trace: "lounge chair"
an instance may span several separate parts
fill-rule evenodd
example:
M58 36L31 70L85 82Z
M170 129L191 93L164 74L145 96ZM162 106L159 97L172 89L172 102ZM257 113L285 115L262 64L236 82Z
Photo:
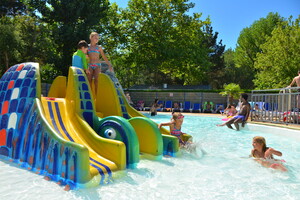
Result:
M192 112L196 113L197 112L198 113L199 112L200 114L201 110L201 104L199 103L194 103L193 105Z
M191 102L190 101L186 101L185 100L184 105L182 109L182 112L191 112Z
M164 111L168 111L166 112L172 111L172 101L167 101L165 102L165 106L163 110Z
M144 101L143 100L139 100L136 105L135 108L135 109L139 111L143 111L145 109L144 105Z
M181 106L182 104L178 102L175 102L172 109L172 112L180 112L182 108Z
M295 112L287 111L289 112L284 112L283 115L283 121L287 123L290 123L299 124L300 120L300 117L299 112Z
M213 109L214 105L213 102L206 101L203 106L203 112L206 113L213 113Z
M254 108L257 104L258 108L256 109L254 109L254 115L256 120L266 120L266 115L265 111L264 102L254 102Z
M158 105L161 105L161 107L156 109L158 110L156 111L163 111L164 103L164 101L158 101Z
M263 104L263 110L269 111L272 110L272 106L271 103L267 103L269 102Z

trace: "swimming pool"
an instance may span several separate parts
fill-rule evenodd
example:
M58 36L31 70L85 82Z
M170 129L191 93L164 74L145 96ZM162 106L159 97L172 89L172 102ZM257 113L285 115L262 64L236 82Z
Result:
M185 116L182 131L190 134L207 154L203 155L200 150L198 157L184 152L179 158L164 158L160 161L154 161L142 159L138 165L137 169L127 170L118 174L119 178L115 179L112 183L92 188L66 192L55 183L44 180L41 176L17 167L12 163L0 160L0 199L124 199L221 199L243 199L247 200L256 198L263 199L300 199L300 136L287 133L285 138L282 134L284 129L277 130L261 126L250 125L238 132L224 127L215 127L216 124L222 123L221 118L211 117ZM265 168L247 157L252 149L252 138L257 135L265 136L268 145L283 152L283 158L289 171L285 173ZM151 118L158 123L170 120L171 114L160 114Z

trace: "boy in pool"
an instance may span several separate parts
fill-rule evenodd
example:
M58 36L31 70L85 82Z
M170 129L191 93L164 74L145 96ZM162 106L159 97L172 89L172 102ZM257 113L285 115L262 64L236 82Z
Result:
M262 165L262 166L279 170L283 171L287 171L287 170L282 164L280 160L277 160L273 158L273 155L279 156L283 156L281 152L274 149L266 146L266 142L265 138L260 136L255 136L257 137L254 137L252 142L253 148L251 151L251 156L258 162Z

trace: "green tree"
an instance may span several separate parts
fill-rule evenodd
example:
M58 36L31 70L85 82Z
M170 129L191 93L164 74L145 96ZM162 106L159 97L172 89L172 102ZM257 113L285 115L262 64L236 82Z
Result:
M265 43L267 39L271 34L274 28L276 28L278 24L284 20L278 13L269 13L266 18L262 18L254 22L250 27L244 28L241 32L237 42L237 46L235 52L235 62L237 67L248 68L245 72L246 72L242 78L243 81L247 83L247 88L253 88L253 80L256 73L257 72L254 67L254 64L256 60L257 53L262 52L261 45Z
M232 106L234 98L238 99L239 98L241 93L243 92L238 84L232 83L228 84L229 85L225 84L224 87L224 91L219 93L220 94L223 96L227 96L228 97L228 101Z
M209 24L205 26L205 32L204 30L206 40L205 41L206 45L210 52L209 53L209 57L211 64L207 72L208 84L212 86L212 88L220 88L222 87L225 74L225 66L224 59L223 54L224 56L225 45L222 45L222 40L218 42L217 41L218 36L218 32L213 32L213 27Z
M247 80L247 74L251 73L251 72L250 68L237 67L236 65L235 58L235 51L230 48L225 51L223 56L224 58L224 63L225 67L224 72L225 73L223 78L221 81L224 83L222 84L234 83L240 85L241 88L249 88L249 83L246 81L244 80Z
M51 66L55 66L52 64L59 61L59 53L50 35L51 31L46 23L41 23L39 19L25 15L16 15L18 16L2 18L0 25L0 44L2 47L0 50L0 54L1 56L0 61L1 71L3 72L13 65L17 63L28 61L34 62L38 62L42 68L46 63L50 63Z
M115 70L116 75L124 88L127 88L134 84L143 82L144 77L140 75L141 73L133 58L129 56L130 48L129 42L130 32L128 28L128 24L127 17L124 15L128 12L124 12L124 9L118 7L117 3L113 3L108 9L106 17L101 19L101 21L98 25L99 29L104 31L101 37L101 43L105 48L106 54L113 65Z
M12 63L16 63L21 60L20 59L20 51L19 46L20 48L21 42L20 35L17 29L14 25L13 21L9 18L4 17L0 19L0 47L1 45L0 52L0 70L1 74L5 72L10 66Z
M21 1L15 0L1 0L0 3L0 17L9 16L14 16L20 14L24 14L26 8L22 0Z
M222 84L226 84L230 82L235 83L239 82L238 81L237 77L238 77L237 73L237 69L240 69L236 67L234 60L234 55L235 51L233 49L229 48L224 53L223 57L224 57L225 72L224 79L224 83Z
M266 43L261 46L262 50L257 56L257 59L254 66L259 72L256 77L254 81L258 89L274 88L278 88L285 87L289 85L294 76L297 75L297 72L300 68L300 16L294 21L292 21L292 17L285 21L280 23L273 31L270 37L268 38Z
M131 73L131 77L136 80L136 84L159 84L163 83L192 84L198 84L205 80L205 70L209 67L210 63L208 55L210 51L204 43L205 37L202 29L205 24L210 24L209 20L204 21L200 20L201 14L196 13L192 16L185 14L195 5L185 0L177 1L161 0L163 1L154 0L150 1L138 0L132 0L128 2L128 8L121 10L120 18L119 20L123 22L119 29L121 33L125 33L126 37L117 37L123 40L123 46L118 50L123 55L118 57L123 59L123 63L126 63L126 67L127 73Z
M99 30L96 30L98 24L101 18L105 17L109 4L109 0L75 0L71 1L67 0L27 0L27 4L29 9L31 13L39 17L40 16L43 22L44 22L51 26L51 31L52 37L54 41L57 46L57 49L61 54L59 62L54 65L62 71L65 76L68 72L68 68L71 64L72 53L76 50L76 46L79 40L84 39L88 41L89 34L92 30L100 32Z
M21 37L22 44L20 48L22 60L37 62L42 65L46 63L55 63L56 59L58 61L59 52L57 52L57 47L53 41L51 35L51 29L46 23L42 23L38 18L27 16L15 16L14 19L14 24L20 34L20 39Z

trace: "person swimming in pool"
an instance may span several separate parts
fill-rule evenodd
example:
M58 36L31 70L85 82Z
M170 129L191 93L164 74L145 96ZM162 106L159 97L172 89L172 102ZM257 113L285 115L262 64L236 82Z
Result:
M250 113L251 107L247 100L248 99L248 95L246 93L242 93L240 98L241 102L242 102L240 111L233 117L229 119L229 120L222 124L216 125L219 126L225 126L225 124L228 128L233 129L231 125L232 124L234 124L236 128L236 130L239 130L239 123L242 123L242 127L244 126L248 118Z
M266 141L264 137L260 136L256 136L255 138L254 136L252 143L253 149L251 150L251 154L250 156L252 157L263 166L266 167L276 169L276 170L287 171L287 170L282 163L282 161L275 159L274 159L273 155L279 156L283 156L281 152L274 149L266 146Z

